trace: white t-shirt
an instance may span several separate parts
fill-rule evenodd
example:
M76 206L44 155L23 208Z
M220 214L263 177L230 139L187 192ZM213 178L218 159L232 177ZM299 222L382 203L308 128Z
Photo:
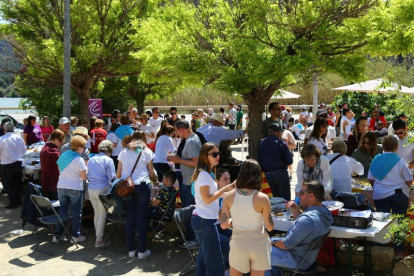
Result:
M407 164L408 164L414 160L414 143L410 143L408 142L411 136L409 133L404 139L400 139L399 140L397 135L396 137L398 140L399 145L398 143L397 155L404 159Z
M356 172L359 176L364 174L364 168L362 164L354 159L354 158L343 155L335 160L331 165L330 163L330 168L333 180L333 188L335 192L352 192L352 172ZM332 153L334 154L329 154L326 158L330 161L340 153Z
M139 185L142 181L148 183L150 179L148 170L147 165L155 156L155 155L149 148L145 147L145 148L136 167L132 176L132 179L135 185ZM118 156L118 160L122 163L122 171L121 178L124 179L130 176L132 170L137 158L138 158L139 153L136 153L135 151L124 148Z
M156 119L155 120L152 116L147 123L150 124L153 128L155 132L156 135L160 130L161 124L163 120L161 117L159 117Z
M336 138L336 131L334 127L328 125L328 127L326 139L327 142L331 141ZM313 125L306 130L305 134L305 138L309 139L310 136L313 130Z
M142 125L138 128L141 132L142 130L146 135L147 144L151 143L151 142L155 141L155 133L154 129L150 124L144 125L140 124ZM150 138L150 136L148 136L152 133L154 134L154 138Z
M116 147L114 147L112 154L112 156L118 156L122 149L123 149L122 144L122 140L117 137L115 133L109 133L106 139L114 143L114 144L117 143Z
M324 141L322 138L317 139L315 138L311 138L308 142L308 144L312 144L316 146L320 151L322 155L327 155L329 151L327 140Z
M302 137L300 137L300 132L305 129L303 125L299 123L294 125L291 128L292 131L295 132L296 136L300 139L302 138L305 139Z
M69 189L74 190L83 190L83 181L80 176L80 172L82 171L86 171L87 167L82 157L77 157L72 160L72 161L64 170L60 172L57 188Z
M217 184L212 177L208 172L201 170L194 184L195 197L196 207L193 213L204 219L217 219L219 210L219 201L218 199L207 205L202 199L200 191L200 187L205 186L209 186L209 193L212 194L218 190Z
M371 170L369 170L368 179L375 180L374 185L374 190L373 199L378 200L386 198L395 194L395 189L402 189L403 193L409 198L409 189L405 182L413 180L413 177L405 161L402 158L382 180L377 179L371 174ZM390 154L386 152L382 154Z
M176 149L173 143L172 137L171 137L167 135L163 135L158 138L158 139L156 143L155 154L154 163L168 163L168 161L166 160L169 153L170 152L176 151Z
M311 123L313 123L313 114L314 113L310 112L308 114L308 124Z

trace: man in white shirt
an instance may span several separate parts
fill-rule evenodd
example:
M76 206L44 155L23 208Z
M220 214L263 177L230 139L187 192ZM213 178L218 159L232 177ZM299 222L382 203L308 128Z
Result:
M152 117L150 118L148 123L152 126L155 132L155 136L160 130L161 124L163 120L160 116L159 118L159 108L157 107L153 107L152 110Z
M389 125L388 130L388 135L393 135L395 134L394 131L393 125L391 121L390 127ZM403 113L399 115L396 119L401 119L406 122L407 122L407 119L405 114Z
M412 173L414 170L414 143L413 143L409 141L413 139L412 134L408 133L406 129L406 123L403 119L398 119L393 122L392 127L396 136L398 139L398 148L396 152L398 156L399 156L403 159L404 159L411 171Z
M330 167L331 173L333 180L333 192L352 192L352 173L354 172L360 175L364 175L364 168L362 164L351 157L346 156L347 148L346 143L342 140L338 139L333 141L332 145L332 149L333 153L326 156L326 157L330 162Z
M229 114L227 118L229 121L229 123L228 124L230 129L233 130L235 129L237 117L237 112L235 108L233 103L229 103Z
M21 205L22 177L22 157L26 150L26 146L23 139L18 135L14 133L14 126L12 122L8 122L2 126L5 133L6 134L0 137L0 153L1 171L2 181L8 195L9 203L5 208L14 209Z
M232 130L226 129L223 125L222 115L215 113L209 118L209 123L199 128L196 132L202 133L205 138L207 142L212 142L219 146L222 141L232 140L241 138L246 131L247 130Z
M335 128L329 125L328 126L327 134L326 139L326 141L329 142L335 139L336 135L336 131ZM313 125L307 129L305 133L305 137L304 144L307 144L309 140L309 138L313 130ZM317 111L316 118L316 119L320 117L327 118L327 111L324 109L320 109Z

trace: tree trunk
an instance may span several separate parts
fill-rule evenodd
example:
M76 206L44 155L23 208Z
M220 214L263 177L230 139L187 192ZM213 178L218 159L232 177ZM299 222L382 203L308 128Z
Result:
M249 125L249 147L248 145L249 153L249 157L253 159L257 160L258 157L257 152L257 147L261 137L261 132L262 114L264 111L265 106L266 102L260 101L256 101L248 105Z
M81 118L86 119L88 122L89 125L89 112L88 101L90 97L90 95L89 90L83 90L79 92L77 92L78 99L80 104Z
M261 138L262 113L265 111L265 106L269 101L274 92L280 87L281 79L269 85L266 90L262 88L260 89L254 88L248 93L242 95L244 99L248 106L249 122L249 158L257 160L258 158L257 150L258 144Z

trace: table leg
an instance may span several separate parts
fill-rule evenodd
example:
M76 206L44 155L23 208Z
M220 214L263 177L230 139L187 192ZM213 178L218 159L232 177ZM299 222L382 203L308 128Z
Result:
M351 276L352 276L352 270L353 272L352 265L352 254L353 250L352 243L352 239L348 239L348 243L347 247L348 251L348 275Z
M371 250L371 246L369 242L365 237L364 239L364 274L367 276L371 276L372 274L373 269L372 268L372 259Z

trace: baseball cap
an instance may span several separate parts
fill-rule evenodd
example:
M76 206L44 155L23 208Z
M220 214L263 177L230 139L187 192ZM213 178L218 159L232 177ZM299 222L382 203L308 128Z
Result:
M325 103L321 103L320 106L322 107L326 107L326 104Z
M61 117L59 121L59 124L63 125L71 122L70 121L67 117Z
M218 121L222 126L223 124L223 119L222 115L218 114L219 113L215 113L209 117L212 121L213 120Z
M305 109L306 111L306 105L301 105L300 107L301 109Z
M319 109L316 114L317 116L326 115L327 115L327 111L324 109Z
M269 131L275 132L280 131L282 131L282 129L279 124L275 123L273 123L269 125L268 130Z

